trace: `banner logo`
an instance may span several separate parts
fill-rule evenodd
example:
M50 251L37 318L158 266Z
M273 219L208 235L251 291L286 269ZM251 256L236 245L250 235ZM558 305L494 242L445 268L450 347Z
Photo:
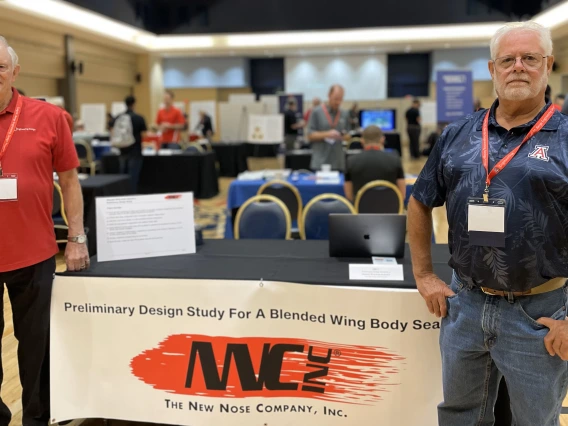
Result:
M394 380L399 371L399 365L403 358L384 348L319 342L304 339L248 337L243 338L197 335L175 335L169 337L159 344L157 348L146 350L131 361L132 373L141 380L159 390L165 390L171 393L197 396L242 398L251 397L285 397L308 398L352 404L370 405L382 399L382 394L399 384Z

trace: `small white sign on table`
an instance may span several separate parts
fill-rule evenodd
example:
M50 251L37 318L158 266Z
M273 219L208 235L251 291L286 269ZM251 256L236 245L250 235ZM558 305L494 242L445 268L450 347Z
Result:
M403 281L404 279L403 266L399 264L385 263L381 263L377 264L349 264L349 279L352 280L375 281Z
M196 253L196 249L192 193L177 193L175 194L158 194L134 196L96 198L97 243L98 262Z

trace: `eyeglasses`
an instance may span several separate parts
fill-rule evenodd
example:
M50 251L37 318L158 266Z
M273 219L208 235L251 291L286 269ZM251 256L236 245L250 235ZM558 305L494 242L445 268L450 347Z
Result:
M521 62L526 70L537 70L541 68L543 63L543 59L548 57L537 53L526 53L521 56ZM496 67L500 71L506 71L512 68L516 63L517 57L513 56L506 56L497 58L493 61Z

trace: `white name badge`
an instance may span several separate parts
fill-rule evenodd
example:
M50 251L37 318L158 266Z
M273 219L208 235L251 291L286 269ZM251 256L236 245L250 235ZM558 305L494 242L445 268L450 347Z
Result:
M17 190L17 174L5 174L2 176L0 176L0 201L17 201L18 197Z
M486 204L482 199L470 198L468 201L468 222L469 244L475 246L501 247L505 247L505 219L506 205L505 200L499 199L490 199Z

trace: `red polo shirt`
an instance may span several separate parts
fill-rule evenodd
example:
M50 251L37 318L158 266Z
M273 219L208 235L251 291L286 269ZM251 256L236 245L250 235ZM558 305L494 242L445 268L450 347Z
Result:
M11 271L39 263L55 255L58 251L51 214L53 202L53 171L62 172L77 168L79 164L71 133L63 112L60 108L43 101L23 97L22 109L15 133L2 161L3 172L7 174L18 174L18 201L0 201L0 272ZM0 144L3 144L14 113L19 94L13 90L13 97L7 108L0 113Z
M172 106L172 107L168 109L164 108L159 110L156 121L158 125L163 123L176 124L185 124L185 119L182 112L179 109ZM162 139L160 140L164 143L173 142L179 142L180 138L181 130L164 130L162 134Z

